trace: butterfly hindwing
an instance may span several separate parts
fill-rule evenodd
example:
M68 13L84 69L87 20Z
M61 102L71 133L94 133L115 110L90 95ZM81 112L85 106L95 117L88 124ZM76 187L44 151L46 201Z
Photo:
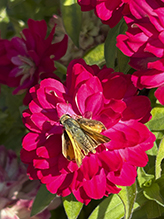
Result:
M69 160L75 160L75 156L74 151L71 140L70 139L66 131L64 131L62 135L62 154Z
M84 155L81 150L81 149L75 139L73 139L71 133L67 130L62 134L64 134L62 139L62 152L65 157L69 160L70 160L74 161L75 160L78 166L80 166L82 162L83 157L84 159Z

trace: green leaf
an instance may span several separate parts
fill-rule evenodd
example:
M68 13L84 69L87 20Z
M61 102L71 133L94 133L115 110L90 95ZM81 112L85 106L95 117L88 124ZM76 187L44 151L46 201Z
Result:
M11 8L16 6L22 3L23 3L24 0L9 0L8 3L8 7Z
M151 190L151 184L150 187L143 187L142 189L138 188L139 189L139 193L138 191L136 201L140 206L140 208L136 209L133 214L132 219L139 219L154 218L158 218L164 212L164 208L156 202L150 199L148 196L146 197L144 192L143 192L146 188L146 190L150 188ZM162 179L160 178L155 182L156 184L157 182L161 190L162 186L164 189L164 183L163 185L164 176ZM150 192L151 194L151 191Z
M164 211L164 208L157 204L156 202L152 201L148 201L144 207L145 211L146 211L147 217L149 219L159 218Z
M151 149L150 149L147 151L146 152L147 155L156 156L158 152L158 148L155 140L154 145ZM154 133L153 132L153 134L154 134Z
M123 217L124 215L124 207L122 203L122 202L118 196L119 195L110 195L110 196L101 202L100 205L97 206L88 219L110 219L108 218L115 219L119 219Z
M156 158L155 169L156 179L161 177L161 171L162 171L161 167L161 163L164 158L164 138L163 138L160 143L158 153Z
M145 209L144 208L141 208L137 209L137 210L133 212L132 219L147 219Z
M2 144L9 149L12 149L19 155L20 150L21 146L21 141L23 135L24 137L26 130L22 122L21 114L19 109L22 104L23 99L24 95L13 95L12 92L14 90L4 85L1 85L0 105L0 144Z
M64 65L59 62L55 61L55 66L62 74L66 75L67 71L67 69Z
M117 69L118 67L117 71L122 72L126 74L128 73L128 72L131 68L132 67L128 64L129 62L129 57L125 55L117 48L117 60L118 64ZM126 32L127 28L127 24L124 22L123 21L120 27L120 32L118 33L122 33L124 34ZM115 70L116 72L116 67Z
M160 131L160 130L164 130L164 107L159 105L157 107L153 108L151 112L152 116L152 119L147 123L151 130Z
M116 54L117 50L116 43L116 37L118 36L119 32L120 23L119 25L118 23L115 27L109 30L107 37L105 41L104 55L105 55L106 64L108 68L113 68L114 70L115 66Z
M124 187L126 186L121 186L122 190L120 191L118 195L120 198L124 206L125 212L124 219L128 219L132 217L131 216L133 211L134 203L135 205L135 208L139 207L139 205L137 203L135 204L136 194L136 183L135 183L131 186Z
M25 129L22 124L22 130L21 127L17 128L18 127L12 127L12 129L8 132L10 133L1 133L0 136L0 144L2 145L6 145L4 146L8 149L11 149L15 151L18 157L19 155L20 157L20 151L22 143L22 136L24 136L26 134Z
M60 63L56 61L55 62L55 67L58 69L55 70L55 74L63 81L64 81L66 77L67 69L65 66Z
M75 0L64 0L63 3L64 6L70 6L78 2Z
M161 191L163 190L163 197L164 195L164 182L163 184L164 180L164 174L162 174L160 178L159 178L154 182L158 183L159 186Z
M160 189L160 193L163 199L164 199L164 174L162 174L160 178L159 178L155 181L158 185Z
M62 17L64 25L65 28L67 33L77 47L79 47L79 36L81 28L82 17L82 13L80 7L76 2L77 1L69 0L61 0L61 7Z
M140 167L139 167L137 172L138 174L138 179L137 177L138 181L138 182L141 188L145 186L148 187L151 185L154 178L154 175L145 173L144 169Z
M131 67L128 63L129 61L129 57L124 55L120 50L117 50L117 55L118 67L118 71L121 72L125 73L125 74L129 72L127 71L129 71Z
M55 198L56 194L53 194L49 192L44 184L42 184L37 194L32 207L31 216L35 215L41 212L49 205L51 201Z
M157 131L156 133L156 131L152 131L149 126L149 123L147 123L145 124L150 131L155 135L156 139L156 141L154 143L153 147L150 149L146 151L146 153L147 155L156 156L158 152L157 139L158 138L162 139L161 138L161 132ZM162 136L163 138L163 135Z
M4 21L5 22L9 22L9 18L7 14L6 8L2 8L0 11L0 22Z
M157 183L153 183L150 187L145 187L143 193L147 199L152 200L156 202L162 206L164 207L164 201L162 197L161 196L160 192L160 188L158 184Z
M132 219L150 219L159 218L162 214L164 212L164 208L156 203L156 202L148 200L145 204L145 205L135 211L132 216ZM164 219L162 218L164 217L160 218L161 219Z
M101 63L105 63L104 52L104 44L100 44L94 48L87 53L84 57L84 59L88 65L92 65L96 64L100 66L101 65L103 64Z
M138 191L137 192L136 203L138 203L140 207L144 206L148 200L144 195L143 193L143 189L139 188L137 188Z
M156 107L156 106L157 102L156 104L157 100L154 94L154 93L156 90L156 88L153 88L149 90L148 97L150 99L152 108Z
M6 38L7 30L8 29L9 17L7 13L7 5L6 1L2 0L2 3L0 0L0 26L1 34L1 38Z
M159 141L160 144L161 139L162 140L164 136L164 130L160 131L152 131L152 132L156 137L156 141ZM159 145L159 144L158 144L158 145Z
M116 63L117 54L118 50L116 46L116 38L119 34L121 31L121 33L125 31L125 26L127 29L127 25L125 25L125 23L123 19L115 26L116 27L110 29L108 33L107 37L105 41L105 45L104 52L105 56L106 64L108 68L115 68L116 64L115 61ZM123 69L125 68L125 66L123 67L124 66L120 67L122 66L119 67ZM120 59L118 60L120 61ZM118 63L120 64L122 63Z
M69 196L63 198L63 205L68 218L69 219L76 219L78 216L83 206L83 203L78 202L73 195L74 194L70 194Z

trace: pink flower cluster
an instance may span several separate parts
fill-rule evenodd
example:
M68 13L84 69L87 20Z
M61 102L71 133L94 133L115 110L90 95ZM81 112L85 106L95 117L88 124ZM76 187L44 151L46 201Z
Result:
M24 163L28 164L28 173L31 179L38 179L44 184L46 184L48 190L52 193L56 193L62 196L66 196L73 193L77 200L87 204L93 199L99 199L112 193L117 193L121 190L115 185L129 186L133 184L137 175L136 168L145 166L148 162L148 158L145 151L151 149L156 138L147 128L143 123L147 122L151 118L150 111L150 102L148 98L144 96L137 96L137 90L132 83L130 75L124 75L123 73L115 72L111 69L104 68L100 70L98 66L89 66L81 59L79 60L73 60L69 65L67 69L67 76L65 86L57 80L50 78L42 80L39 84L30 89L32 100L29 105L29 109L25 110L23 114L23 122L30 132L23 138L23 147L21 151L21 158ZM64 114L68 114L73 118L90 116L90 119L101 121L107 129L101 133L111 139L110 142L99 145L96 149L96 154L90 152L83 160L82 164L79 168L75 161L69 161L62 155L62 141L61 136L64 130L63 126L59 123L60 117Z
M88 11L94 9L96 15L100 18L103 23L109 25L111 28L115 26L120 21L122 17L126 15L133 14L134 17L138 19L147 15L149 15L153 13L153 9L164 6L163 5L163 0L114 0L87 0L78 0L79 5L81 6L81 10L84 11Z
M149 1L143 6L148 6L149 11L148 9L144 16L140 16L137 20L133 15L124 16L125 20L128 25L128 29L125 35L119 35L117 38L117 45L120 50L126 55L130 57L130 61L129 63L133 68L137 70L132 77L133 84L140 89L147 88L158 88L155 93L155 95L160 102L164 105L164 21L164 0L156 1ZM137 12L140 12L139 7Z
M0 218L5 219L15 219L30 218L30 214L31 212L33 202L37 192L40 186L40 182L38 181L30 181L27 176L26 173L26 167L22 163L18 163L18 160L16 155L14 151L10 150L6 150L6 148L5 147L1 145L0 148L0 204ZM36 215L32 217L31 218L34 219L48 219L52 216L51 215L48 209L45 209L45 210ZM53 201L57 201L60 205L60 201L57 197L57 199ZM53 209L54 208L58 206L53 205Z
M17 87L12 94L20 94L27 90L27 94L24 100L24 104L28 104L31 98L28 92L29 88L33 86L43 79L49 77L54 78L58 78L53 72L55 71L54 60L58 60L65 54L67 47L67 43L68 37L65 35L62 41L58 43L52 44L53 39L55 31L55 26L52 30L49 36L46 39L47 25L44 20L40 21L35 21L29 18L28 23L28 28L22 30L22 38L17 37L13 37L10 41L5 39L0 39L0 83L8 85L10 87Z
M54 62L66 54L68 39L66 34L59 43L53 43L55 28L54 26L47 38L47 26L44 20L40 21L28 20L28 28L22 29L21 38L15 36L10 40L0 38L0 83L15 88L12 94L20 94L26 92L24 103L30 107L23 112L23 123L29 131L22 139L21 159L27 166L27 172L31 180L38 180L45 185L50 192L63 197L73 193L77 200L87 205L93 199L100 199L111 194L119 193L120 189L116 186L131 186L135 181L137 174L137 167L144 167L148 161L147 151L153 147L155 137L144 124L151 119L151 108L149 99L145 96L138 95L138 89L158 87L155 95L163 105L164 102L164 0L77 0L83 12L94 9L96 15L104 23L114 28L123 16L128 26L127 34L117 36L117 47L125 54L130 57L130 65L137 70L133 75L126 75L105 66L101 69L96 65L88 66L83 59L72 60L67 69L66 83L62 83L54 73L56 69ZM39 185L32 189L27 194L23 194L23 185L27 180L24 167L17 166L15 153L9 150L6 156L5 148L0 146L0 177L2 184L0 191L1 202L0 207L0 217L15 218L25 214L29 217L30 212L26 210L31 207ZM107 128L100 133L111 140L95 147L96 153L89 152L84 158L80 166L73 160L68 160L62 152L62 135L65 130L64 126L60 123L60 117L67 113L72 119L83 118L100 121ZM46 210L37 218L50 218L50 212ZM9 202L11 207L7 207ZM1 159L2 155L5 159Z

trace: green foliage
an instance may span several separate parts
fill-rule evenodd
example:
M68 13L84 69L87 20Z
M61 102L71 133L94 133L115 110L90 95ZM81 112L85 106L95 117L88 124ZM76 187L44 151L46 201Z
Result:
M65 28L67 33L77 47L79 46L79 35L81 28L82 15L80 7L77 3L76 1L70 0L61 0L61 7L62 17L64 25Z
M48 206L55 197L56 195L51 193L47 190L45 185L43 184L42 184L39 190L40 191L38 191L33 204L31 214L31 218L34 214L35 215L41 212L48 207Z
M143 168L138 168L138 175L137 179L138 181L138 185L136 203L138 203L140 207L140 208L135 210L132 216L132 219L145 218L151 219L152 218L163 218L164 212L164 187L163 182L164 178L163 171L163 164L164 152L163 148L164 143L163 138L164 135L163 130L163 106L158 103L153 103L154 107L152 110L152 119L147 123L147 127L155 134L156 138L156 143L155 143L153 148L146 153L149 154L149 162L146 168L147 172L147 174ZM154 97L152 97L152 98L154 102Z
M164 139L162 139L160 143L158 153L156 159L156 166L155 164L156 168L155 170L156 178L157 179L161 177L161 170L162 172L161 165L162 161L164 158Z
M118 195L110 195L110 196L101 202L100 205L97 206L90 216L89 219L108 219L110 218L115 219L119 219L123 217L124 215L124 207L122 203L120 197L119 199Z
M125 213L124 214L124 219L128 219L131 218L133 210L134 209L135 209L139 206L136 202L135 204L136 194L136 185L135 182L132 186L124 187L122 185L121 189L123 190L120 191L118 195L120 198L124 206Z
M154 175L150 174L147 174L144 170L143 168L138 168L138 173L137 171L138 175L138 181L140 188L144 187L148 187L151 185L153 178L154 180Z
M26 131L26 130L22 122L21 115L21 108L24 95L12 95L12 89L6 86L1 86L0 105L0 144L5 145L8 149L12 149L16 151L19 154L21 146L21 138L25 135Z
M96 64L96 65L100 66L105 63L104 52L104 44L99 44L99 45L90 50L86 55L85 53L84 59L88 65L92 65Z
M146 198L148 198L148 199L156 201L157 203L164 207L164 202L162 197L161 196L160 192L160 188L157 183L153 183L149 186L151 187L148 187L144 188L144 192L143 192Z
M130 69L131 69L130 65L128 65L129 59L129 57L125 56L121 51L117 49L117 60L118 64L116 68L114 69L117 71L122 72L126 74L127 74Z
M63 65L60 63L56 61L55 62L55 66L57 69L56 68L55 73L62 81L65 80L67 71L67 68Z
M21 31L26 25L27 20L30 18L37 20L41 20L43 19L47 21L52 17L52 15L59 12L59 7L60 3L59 0L52 1L50 0L1 0L0 3L0 26L1 34L2 38L10 38L16 35L19 36Z
M107 38L106 38L104 50L106 64L108 68L112 68L116 70L117 71L121 70L119 71L129 70L129 65L127 68L128 58L124 55L120 53L122 52L118 52L118 48L116 46L116 37L120 34L125 32L127 28L127 26L124 21L123 18L115 27L109 30ZM118 67L117 65L117 61L119 65ZM118 54L118 58L117 56ZM126 73L125 71L124 73Z
M78 218L78 214L79 215L81 210L83 206L83 204L77 201L73 195L74 194L70 194L69 196L63 198L63 204L66 214L68 218L69 219L74 219Z
M164 129L164 107L158 104L152 109L151 113L152 115L152 119L147 123L149 127L152 131L163 131Z

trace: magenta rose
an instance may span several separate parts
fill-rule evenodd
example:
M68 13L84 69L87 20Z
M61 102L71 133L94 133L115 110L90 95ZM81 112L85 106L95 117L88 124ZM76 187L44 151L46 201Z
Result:
M89 0L78 0L79 5L81 6L81 10L84 11L89 11L93 9L97 17L98 17L101 19L102 23L109 25L111 28L115 26L120 20L122 17L122 12L124 8L125 4L124 1L120 0L112 1L108 0L104 0L100 1L96 0L91 1Z
M23 138L23 147L21 151L21 158L24 163L28 164L28 172L30 179L39 179L42 183L46 184L48 190L52 193L56 193L61 196L66 196L73 193L77 200L87 204L93 199L100 199L104 196L108 196L111 193L117 193L121 190L115 185L129 186L133 184L137 175L136 168L145 166L148 162L148 158L145 151L151 149L156 138L147 128L143 123L150 119L150 103L148 98L144 96L137 96L137 90L131 82L131 76L116 72L111 69L104 67L101 71L97 65L89 66L81 59L79 60L74 60L68 65L67 76L65 86L57 80L51 78L42 80L40 84L30 89L30 92L33 98L29 105L29 109L25 110L23 114L23 122L30 132ZM62 153L62 135L64 128L60 123L60 117L64 114L68 114L73 118L89 116L90 119L101 121L107 129L101 133L111 139L108 143L100 144L96 149L96 154L91 152L85 156L80 167L78 167L75 161L70 161L65 158Z
M58 60L65 54L67 47L67 36L65 36L61 42L53 44L52 41L54 36L55 30L55 26L52 30L49 36L46 39L47 30L47 26L45 20L39 21L35 21L29 18L28 23L28 28L23 29L21 34L22 38L17 37L13 37L10 41L1 39L0 42L0 83L8 85L10 87L17 87L12 94L20 94L27 90L27 94L24 100L24 104L28 104L30 100L30 97L28 92L29 88L33 86L43 79L48 77L52 77L57 79L57 76L53 73L56 69L54 65L54 60Z
M134 17L138 19L142 17L150 14L153 13L153 9L155 9L158 7L162 7L163 5L163 1L161 0L154 0L152 3L152 0L114 0L116 1L110 0L83 0L78 0L79 5L81 6L81 10L84 11L89 11L93 9L94 9L96 15L100 18L103 23L109 25L111 28L115 26L120 21L124 14L125 15L132 14Z
M155 95L160 102L164 105L164 69L163 65L164 55L164 22L163 24L164 16L164 8L160 7L152 11L154 12L150 15L137 20L133 16L129 16L125 17L125 19L128 25L128 29L125 35L119 35L117 38L117 45L120 50L126 55L130 57L130 61L129 63L133 68L137 70L132 77L133 84L140 89L146 88L150 89L151 88L158 88Z

